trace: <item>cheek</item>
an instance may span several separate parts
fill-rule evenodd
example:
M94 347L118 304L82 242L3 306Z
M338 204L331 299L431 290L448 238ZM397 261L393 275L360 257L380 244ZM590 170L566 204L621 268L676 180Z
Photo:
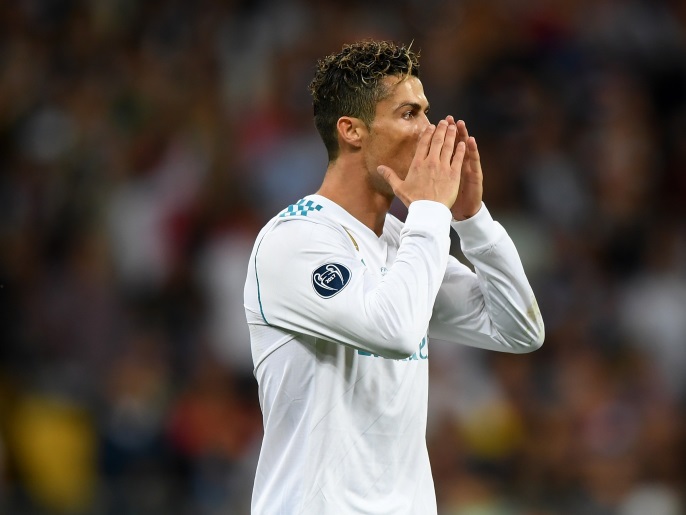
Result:
M419 131L414 131L406 136L399 144L398 154L401 155L405 158L409 158L410 160L414 157L417 147L419 139Z
M412 128L414 129L409 129L405 132L399 134L393 139L392 150L397 156L404 156L409 153L413 155L416 149L419 137L419 130Z
M400 177L404 179L415 155L417 143L417 138L408 138L402 141L398 141L388 156L393 163L393 167Z
M372 152L373 157L372 159L380 164L385 164L393 168L401 177L405 176L416 150L419 136L421 129L416 127L407 127L405 131L401 131L389 129L383 132L383 136L378 137L374 139L370 147L374 149Z

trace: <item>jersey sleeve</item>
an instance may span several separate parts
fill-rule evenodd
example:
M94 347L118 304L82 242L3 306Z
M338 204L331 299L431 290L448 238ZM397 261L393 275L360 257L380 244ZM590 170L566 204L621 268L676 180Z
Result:
M493 220L484 204L480 211L470 219L452 224L460 236L462 251L474 266L475 273L452 256L448 262L444 279L436 300L429 331L430 337L485 349L514 353L523 353L535 350L542 345L544 337L544 324L534 295L526 276L514 243L501 225Z
M445 273L448 258L450 213L446 207L436 202L418 201L411 204L405 224L400 234L400 243L394 264L387 274L380 279L369 272L343 229L304 219L293 219L275 225L256 244L253 267L257 286L260 314L264 324L348 345L389 358L404 358L416 351L418 343L426 334L434 303Z

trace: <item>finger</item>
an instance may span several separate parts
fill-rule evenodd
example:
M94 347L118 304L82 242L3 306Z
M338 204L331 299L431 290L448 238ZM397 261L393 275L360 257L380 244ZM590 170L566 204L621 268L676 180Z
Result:
M463 141L466 145L467 143L469 138L469 134L467 129L466 124L463 120L460 120L456 122L457 128L458 129L459 141Z
M451 125L456 127L457 129L456 123L453 116L451 115L450 115L446 117L446 121L448 122L449 126ZM459 137L459 132L458 135Z
M448 123L448 124L442 148L440 157L443 164L447 167L451 166L451 161L455 148L455 143L457 136L457 129L455 123Z
M481 169L480 158L478 148L475 137L469 137L467 144L467 152L469 160L473 166L473 171L480 173Z
M431 142L431 138L436 128L434 124L430 124L425 127L420 136L417 148L415 155L417 157L424 158L428 155L430 147Z
M429 157L433 157L434 159L439 160L441 152L443 146L448 125L447 121L441 120L438 124L431 139L429 153Z
M476 141L477 140L473 137L469 137L467 142L468 150L475 153L478 159L478 149Z
M456 146L454 154L452 158L451 166L451 170L454 176L457 175L459 176L461 173L462 164L465 156L466 150L466 146L463 141L459 141Z

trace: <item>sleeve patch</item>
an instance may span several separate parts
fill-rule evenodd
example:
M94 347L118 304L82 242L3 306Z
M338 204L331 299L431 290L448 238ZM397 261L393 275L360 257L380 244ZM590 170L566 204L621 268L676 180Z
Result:
M323 298L331 298L340 292L348 283L352 274L349 269L343 265L336 263L327 263L314 270L312 274L312 285L316 293Z

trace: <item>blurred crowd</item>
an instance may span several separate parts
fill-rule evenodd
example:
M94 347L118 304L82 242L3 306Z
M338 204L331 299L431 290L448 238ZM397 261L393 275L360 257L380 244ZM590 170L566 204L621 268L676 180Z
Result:
M408 43L421 52L421 77L436 120L449 114L465 120L479 142L485 174L485 203L515 240L543 313L547 335L542 350L517 357L432 342L428 440L441 515L676 515L686 512L686 43L686 3L679 0L380 0L375 2L320 0L20 0L0 5L0 514L194 515L247 514L262 425L242 304L242 292L249 251L259 228L280 209L319 187L327 156L315 130L307 88L317 58L339 50L343 43L371 37ZM456 236L452 251L462 260Z

